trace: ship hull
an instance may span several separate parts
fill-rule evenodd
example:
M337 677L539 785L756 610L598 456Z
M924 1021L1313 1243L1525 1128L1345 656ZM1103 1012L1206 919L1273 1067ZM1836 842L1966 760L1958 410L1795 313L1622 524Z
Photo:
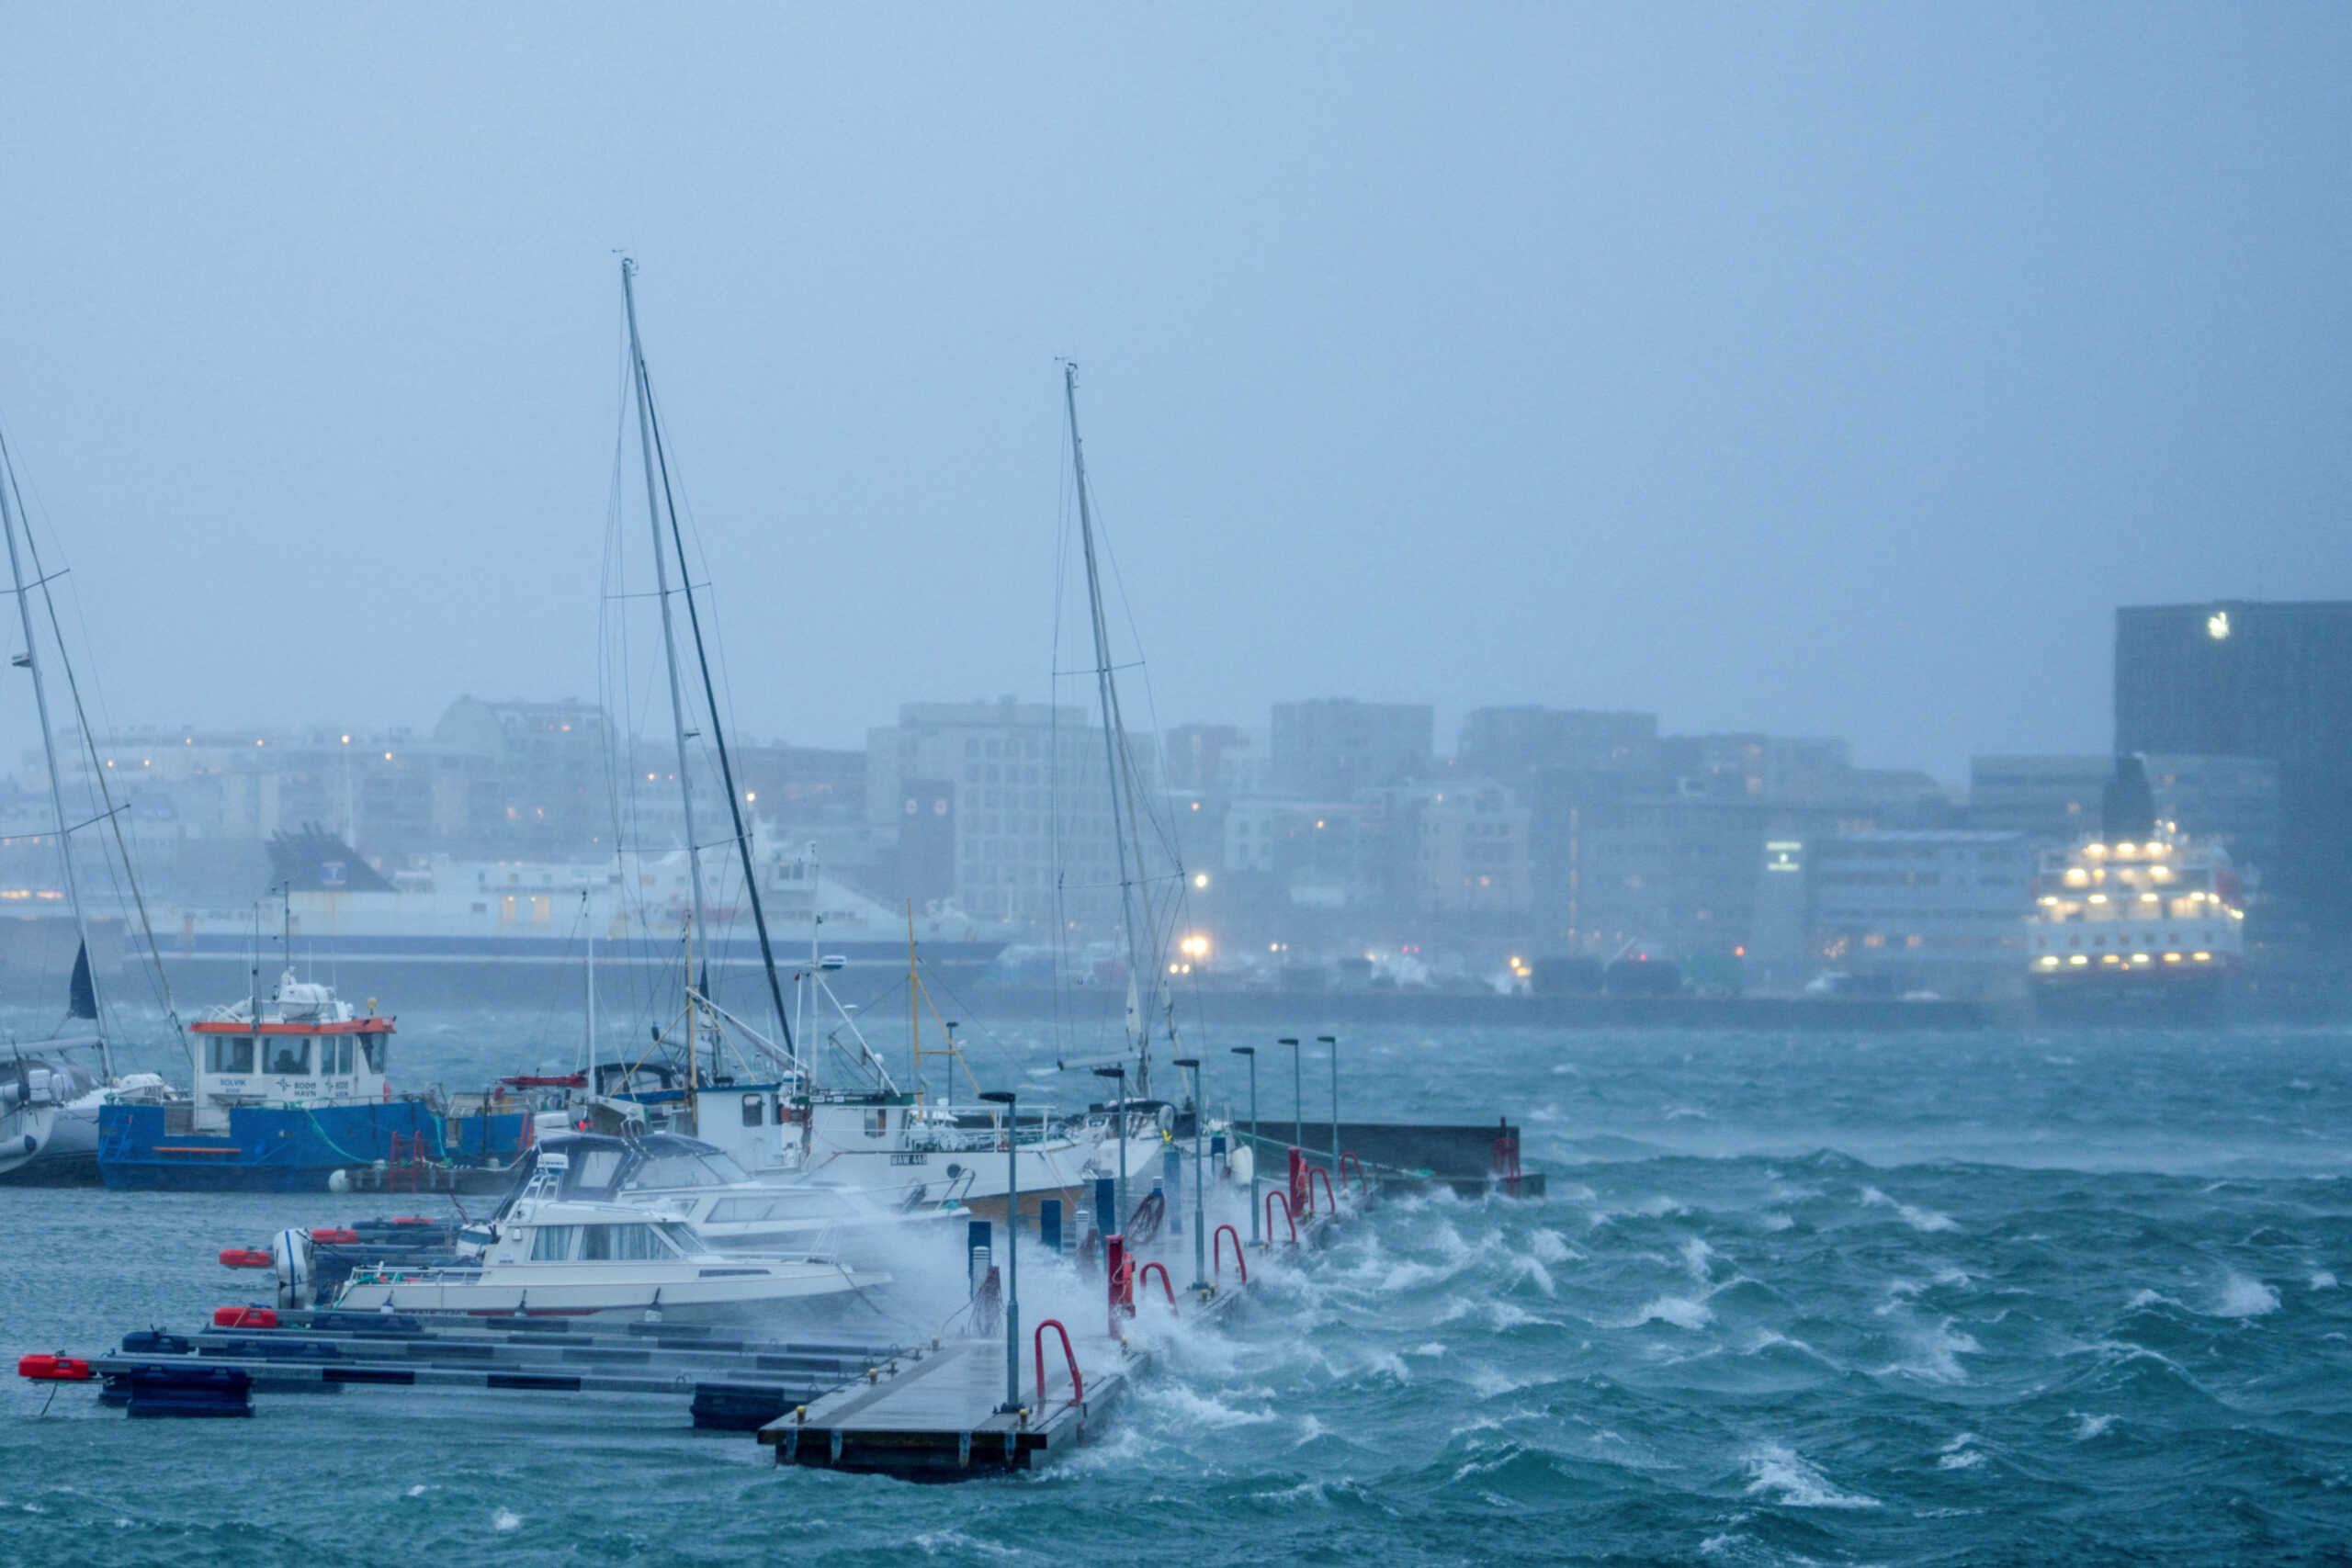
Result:
M2165 1027L2211 1027L2228 1022L2233 1011L2234 977L2225 970L2206 973L2032 977L2029 988L2038 1021Z
M108 1188L129 1190L275 1191L327 1190L334 1171L390 1160L393 1138L422 1139L432 1148L442 1137L437 1117L420 1100L393 1100L364 1103L307 1107L234 1107L225 1134L172 1128L171 1107L110 1104L100 1111L97 1162L99 1176Z

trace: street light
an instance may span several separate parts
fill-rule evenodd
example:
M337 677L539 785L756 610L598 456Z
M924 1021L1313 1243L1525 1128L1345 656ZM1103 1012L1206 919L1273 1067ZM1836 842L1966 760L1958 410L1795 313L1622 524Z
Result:
M1195 1197L1193 1230L1195 1243L1195 1277L1191 1289L1198 1293L1209 1292L1205 1251L1207 1232L1202 1143L1202 1127L1205 1115L1201 1091L1200 1061L1196 1058L1182 1058L1173 1060L1172 1066L1191 1071L1194 1123L1193 1154Z
M1119 1151L1118 1178L1115 1194L1114 1221L1116 1230L1111 1234L1123 1235L1127 1215L1126 1124L1125 1069L1123 1064L1116 1066L1093 1068L1096 1077L1118 1079L1118 1098L1114 1134Z
M1007 1213L1005 1247L1007 1288L1004 1307L1007 1358L1007 1396L999 1412L1012 1415L1020 1411L1019 1312L1017 1292L1017 1233L1019 1221L1017 1164L1015 1095L1009 1091L982 1091L981 1100L1005 1107L1005 1136L1008 1157Z
M1332 1111L1331 1117L1331 1175L1338 1179L1340 1139L1337 1036L1317 1036L1317 1042L1330 1048Z
M1255 1076L1254 1046L1231 1047L1231 1054L1243 1055L1248 1059L1250 1111L1250 1135L1251 1143L1250 1186L1249 1203L1252 1229L1251 1241L1253 1246L1260 1245L1260 1225L1255 1166L1258 1156L1256 1146L1260 1140Z
M1295 1115L1294 1146L1303 1148L1303 1097L1300 1040L1293 1037L1281 1037L1276 1043L1291 1047L1294 1053L1294 1095Z

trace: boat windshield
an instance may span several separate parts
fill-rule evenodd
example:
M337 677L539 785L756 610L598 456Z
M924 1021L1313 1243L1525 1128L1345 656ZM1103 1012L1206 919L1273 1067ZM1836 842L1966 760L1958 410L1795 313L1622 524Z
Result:
M647 1159L631 1177L631 1187L646 1189L698 1188L741 1184L752 1179L728 1156L713 1151L707 1154L684 1153L667 1154Z

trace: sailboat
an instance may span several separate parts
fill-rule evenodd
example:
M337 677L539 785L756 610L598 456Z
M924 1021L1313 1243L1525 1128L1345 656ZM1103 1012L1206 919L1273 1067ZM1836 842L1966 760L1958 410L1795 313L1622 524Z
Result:
M0 439L0 533L5 533L13 592L26 646L12 663L29 674L50 786L51 826L76 943L64 1023L88 1026L86 1032L57 1033L40 1041L9 1045L0 1063L0 1180L26 1184L96 1181L98 1178L99 1110L112 1100L161 1103L169 1094L163 1079L153 1073L119 1077L98 1001L96 977L90 960L89 930L81 896L64 798L30 594L38 588L46 598L47 576L28 583L23 566L18 526L29 527L5 437ZM70 666L65 671L82 734L88 734ZM110 799L99 819L112 823L116 814ZM81 1057L84 1052L95 1057L95 1068Z
M929 1096L921 1073L925 1056L956 1057L955 1043L927 1049L922 1045L922 985L910 916L910 1002L916 1053L913 1088L903 1088L851 1024L854 1052L831 1037L846 1069L838 1080L821 1081L816 1054L798 1047L765 918L753 840L734 780L689 561L674 502L669 457L638 326L632 261L622 262L622 281L628 333L629 380L650 525L689 890L680 934L684 976L680 1011L638 1061L597 1064L586 1118L596 1132L679 1134L717 1146L751 1172L776 1179L813 1179L842 1184L909 1213L956 1202L983 1216L1003 1213L1013 1192L1027 1213L1050 1196L1074 1213L1100 1140L1046 1114L1011 1122L993 1107L961 1107ZM729 822L774 1018L771 1034L715 1001L694 954L711 946L690 740L707 739L728 798ZM808 1000L829 968L812 919L810 967L798 982ZM688 680L675 608L682 604L694 664ZM1012 1145L1011 1174L1001 1153Z
M1078 366L1064 362L1064 391L1099 718L1105 753L1105 774L1128 984L1124 1016L1125 1053L1118 1058L1120 1099L1102 1108L1117 1124L1114 1141L1125 1144L1122 1170L1144 1170L1173 1138L1188 1136L1199 1107L1180 1108L1154 1099L1151 1077L1154 1032L1180 1055L1173 1000L1164 982L1169 932L1153 911L1146 844L1145 784L1139 777L1125 725L1105 608L1094 518L1077 407ZM1182 863L1172 863L1164 880L1180 889L1185 885Z

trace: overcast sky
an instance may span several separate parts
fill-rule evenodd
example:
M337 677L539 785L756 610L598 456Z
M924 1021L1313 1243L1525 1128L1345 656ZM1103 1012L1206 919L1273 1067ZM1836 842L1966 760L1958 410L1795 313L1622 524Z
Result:
M717 586L739 726L815 744L855 743L901 702L1047 693L1061 444L1057 355L1080 360L1090 460L1166 720L1262 722L1270 701L1328 694L1435 702L1446 750L1463 711L1491 702L1656 709L1666 726L1848 735L1860 761L1962 779L1972 752L2104 748L2113 604L2179 599L2351 595L2352 10L2340 6L1662 6L162 7L13 6L0 81L0 412L71 578L114 721L429 723L455 694L594 694L600 570L619 405L617 246L638 254L647 347ZM0 687L10 754L33 737L21 684Z

